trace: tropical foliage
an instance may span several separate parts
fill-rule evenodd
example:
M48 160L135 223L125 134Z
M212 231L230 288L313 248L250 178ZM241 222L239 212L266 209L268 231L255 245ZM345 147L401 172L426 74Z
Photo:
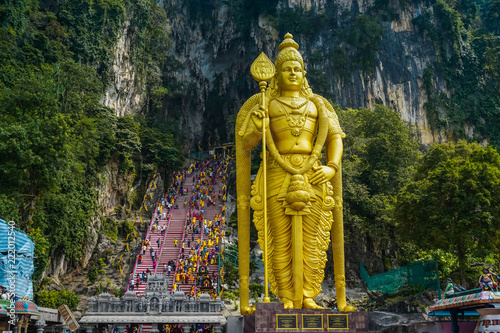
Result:
M434 144L418 164L415 175L397 197L395 213L398 222L399 234L404 241L416 244L422 248L435 250L439 249L456 254L461 281L465 282L466 257L472 255L479 257L486 257L491 253L492 245L498 242L497 230L500 225L500 154L491 146L483 147L475 143L469 144L462 140L455 144Z
M165 20L165 12L152 1L126 1L113 0L91 1L59 1L48 3L24 0L8 2L0 7L0 182L0 217L13 219L35 239L36 265L35 278L39 277L47 265L49 256L56 253L63 254L72 262L78 262L87 239L89 220L96 212L98 173L111 161L116 161L121 172L137 177L147 177L154 170L165 169L166 163L175 168L182 160L179 144L170 129L156 125L153 113L147 118L129 116L117 118L111 109L102 106L100 102L109 79L113 50L125 22L125 7L130 10L129 15L138 27L136 45L133 52L139 68L151 68L164 65L165 58L157 60L170 45L170 41L158 27L158 21ZM157 91L165 82L151 75L157 80L148 84L151 109L158 98ZM157 43L151 43L153 37Z

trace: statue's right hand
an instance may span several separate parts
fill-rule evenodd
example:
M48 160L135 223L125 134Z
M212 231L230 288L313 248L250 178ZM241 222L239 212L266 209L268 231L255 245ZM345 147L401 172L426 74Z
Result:
M266 108L261 106L259 109L252 112L252 120L255 126L258 131L262 131L263 121L264 119L266 128L270 127L269 126L269 120L268 113Z

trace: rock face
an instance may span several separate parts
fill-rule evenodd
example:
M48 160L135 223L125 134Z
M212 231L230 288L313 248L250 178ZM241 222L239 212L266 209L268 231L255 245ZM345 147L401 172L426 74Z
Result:
M231 115L235 115L244 101L259 90L249 73L249 66L262 50L272 59L276 58L279 43L283 38L283 24L287 19L285 14L294 12L308 13L314 18L327 18L330 23L308 33L298 22L297 29L287 28L298 42L309 72L321 72L325 74L323 88L319 89L317 80L309 79L314 92L320 93L343 108L373 107L376 103L383 104L399 111L402 119L415 127L424 144L447 139L439 133L433 133L427 120L424 104L427 100L422 78L424 69L436 62L435 50L432 42L416 30L412 20L431 5L425 0L416 0L403 6L396 0L387 1L393 12L389 18L382 9L377 11L374 0L347 1L343 0L328 1L322 0L283 0L271 2L277 4L273 15L244 13L242 9L223 1L216 0L208 1L212 6L195 11L183 2L175 0L165 0L160 3L168 13L170 37L173 43L171 54L180 64L175 73L171 73L182 85L176 99L166 104L163 117L167 123L173 112L180 115L179 125L185 136L185 148L194 147L199 139L210 137L218 143L233 141L233 124L225 120ZM363 14L375 16L382 28L381 38L377 43L370 72L354 66L346 68L348 75L338 74L339 66L330 56L335 47L345 48L351 41L342 37L343 29L351 26L356 17ZM130 45L129 23L127 22L116 49L116 58L113 66L114 82L108 89L103 103L115 109L117 115L137 112L145 99L129 59ZM446 87L440 73L435 73L435 88L446 93Z
M131 53L131 43L132 37L130 31L130 21L126 21L114 50L114 59L112 65L111 85L107 88L106 92L101 101L102 104L115 110L116 116L123 116L132 113L138 113L144 102L143 87L142 83L136 76L136 70L130 59Z
M93 215L90 219L88 225L88 229L87 240L84 246L83 253L80 263L81 268L86 268L94 255L104 253L109 246L109 239L100 235L102 221L102 217L113 213L116 207L128 207L130 203L130 196L137 186L132 186L133 175L129 172L121 173L119 172L117 160L111 160L101 174L99 178L100 182L95 189L98 193L96 206L97 208ZM48 265L43 274L42 278L48 276L52 278L62 276L75 268L69 266L64 254L50 257Z

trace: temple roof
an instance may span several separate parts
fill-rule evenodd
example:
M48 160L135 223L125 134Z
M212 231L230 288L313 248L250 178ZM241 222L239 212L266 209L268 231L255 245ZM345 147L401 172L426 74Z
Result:
M219 314L201 313L186 312L182 313L176 312L174 313L164 314L160 313L156 314L140 314L134 315L130 313L127 313L123 315L112 314L106 315L87 315L82 317L79 321L82 325L89 324L98 324L102 323L115 324L123 323L125 324L134 323L138 324L153 323L208 323L206 324L215 323L219 323L223 326L227 321L225 317Z
M434 305L429 308L430 311L435 311L454 308L474 308L483 307L487 304L496 303L500 303L500 292L486 291L482 292L466 295L450 298L441 299L437 301Z

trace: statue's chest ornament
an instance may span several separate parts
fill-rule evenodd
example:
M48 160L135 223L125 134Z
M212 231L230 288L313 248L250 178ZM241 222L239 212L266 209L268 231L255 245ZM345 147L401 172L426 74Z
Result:
M295 99L286 102L280 98L275 99L280 103L280 107L284 112L289 126L290 126L292 135L297 137L301 135L307 119L308 117L308 108L306 107L309 101L307 98L301 104Z

